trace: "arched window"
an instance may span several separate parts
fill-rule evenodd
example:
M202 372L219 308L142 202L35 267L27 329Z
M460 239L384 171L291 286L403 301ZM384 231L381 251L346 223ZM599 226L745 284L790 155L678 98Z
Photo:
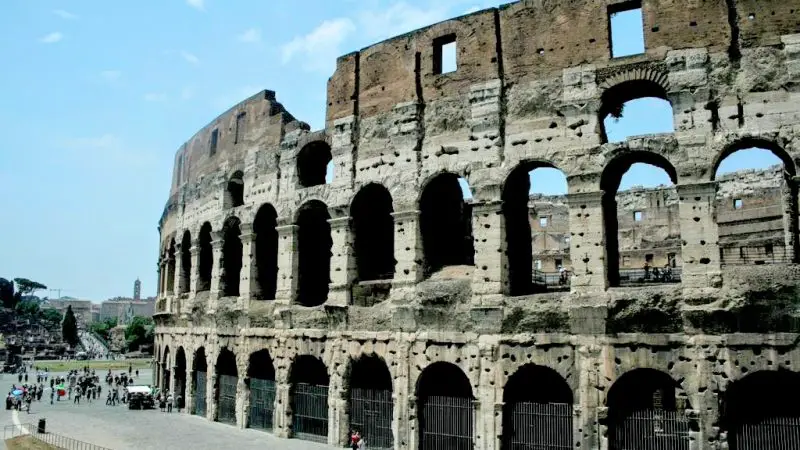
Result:
M612 160L604 169L601 179L601 189L604 193L602 202L605 226L607 277L610 286L633 284L671 282L680 281L681 251L680 223L678 209L678 196L674 186L677 182L677 173L670 163L660 155L648 152L629 152Z
M465 199L465 195L468 189L462 189L466 181L451 173L442 173L433 179L425 186L420 199L420 222L425 260L424 273L427 277L447 266L474 265L474 247L472 235L472 220L471 205Z
M278 265L278 234L276 229L277 221L277 214L273 206L269 204L264 204L259 209L255 217L253 228L256 235L255 244L256 276L257 298L265 300L275 300L277 285Z
M170 241L168 249L168 258L166 288L168 295L173 295L175 286L174 285L176 270L176 245L175 240L173 237Z
M647 80L631 80L616 85L603 92L601 99L601 107L599 113L601 142L621 142L632 136L661 133L669 133L674 132L674 123L672 107L662 86L655 82Z
M181 271L179 291L181 293L187 293L190 289L190 285L192 266L191 250L192 244L191 235L190 231L186 230L183 235L181 243Z
M350 382L348 410L350 429L357 430L364 436L369 436L372 447L387 449L393 448L394 440L392 430L393 410L392 387L392 378L386 363L380 358L376 356L364 356L353 362L350 371Z
M290 369L289 380L291 385L290 400L292 415L292 436L302 439L325 443L328 435L328 395L329 377L326 366L320 359L309 355L300 355L294 361Z
M417 381L417 410L419 441L419 450L430 450L444 448L456 450L469 450L474 448L474 398L471 384L464 372L456 365L445 362L436 362L425 368Z
M333 180L333 170L331 148L325 141L314 141L304 146L297 155L297 169L298 181L301 187L310 187L325 184Z
M240 171L236 171L228 181L224 198L224 207L227 208L238 207L244 205L244 188L243 173Z
M553 289L568 288L569 279L567 270L571 264L569 256L569 215L565 200L567 189L566 176L560 171L544 163L529 162L521 164L511 172L505 183L502 195L503 205L503 216L505 223L507 263L504 280L506 293L513 296L522 295Z
M217 415L216 420L220 422L232 425L236 425L236 396L238 380L238 372L235 355L227 348L222 348L216 362L217 385L215 390L217 407Z
M211 243L211 233L212 229L210 223L205 222L201 228L199 238L198 284L197 289L198 292L210 290L211 279L213 266L213 253Z
M330 280L330 266L332 242L330 225L328 221L330 216L326 205L319 201L313 200L304 204L298 212L297 221L298 230L297 234L298 260L297 303L306 306L317 306L323 304L327 299Z
M718 186L715 208L718 227L721 261L722 265L736 265L790 263L796 260L796 252L798 231L797 214L797 193L792 179L795 175L794 163L791 158L783 149L771 142L756 140L744 140L724 150L715 163L713 177Z
M193 360L192 376L193 378L192 386L193 394L193 403L191 406L191 413L202 417L206 415L207 405L206 398L207 388L207 369L208 371L205 349L201 346L195 353Z
M223 292L223 296L238 296L240 292L240 280L243 256L243 246L240 237L240 223L239 219L235 217L231 217L225 223L223 230L223 266L224 270L221 288Z
M355 257L358 281L377 280L387 280L393 278L395 265L394 252L394 231L392 198L388 190L380 184L370 183L359 190L353 201L351 208L351 215L353 223Z
M273 361L268 350L264 349L251 354L249 359L247 379L250 393L250 402L249 415L246 427L272 431L274 423L274 412L276 395L275 372Z

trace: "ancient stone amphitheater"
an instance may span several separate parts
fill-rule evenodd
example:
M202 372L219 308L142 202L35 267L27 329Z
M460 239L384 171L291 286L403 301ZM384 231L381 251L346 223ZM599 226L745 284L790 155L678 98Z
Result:
M172 188L160 224L161 244L156 346L159 384L184 394L187 412L240 427L259 428L278 435L343 445L351 428L361 430L368 447L404 449L800 449L800 369L797 246L798 161L800 150L800 0L532 0L471 13L340 56L328 84L326 127L316 132L290 114L269 90L245 99L192 136L176 153ZM763 245L761 257L729 259L721 252L715 169L732 152L753 147L769 150L783 161L783 192L772 223L778 223L778 242ZM679 262L670 278L621 268L616 194L623 172L640 161L665 169L676 186ZM539 167L558 167L567 177L569 272L551 277L533 267L528 172ZM635 137L609 144L603 119L618 114L623 102L651 96L670 102L675 132ZM610 15L641 7L645 53L614 58ZM456 44L458 68L446 71L441 61L444 47ZM743 211L739 226L757 234L763 224ZM467 180L473 197L465 201L458 179ZM325 179L328 163L333 162L333 181Z

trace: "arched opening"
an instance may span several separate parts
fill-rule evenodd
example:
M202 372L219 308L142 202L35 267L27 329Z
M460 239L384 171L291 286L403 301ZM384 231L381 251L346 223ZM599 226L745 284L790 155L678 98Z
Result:
M251 354L249 359L247 379L250 395L250 401L248 423L248 427L272 432L274 424L274 415L276 392L274 363L268 350L264 349Z
M292 434L295 438L325 443L328 435L328 394L329 378L326 367L320 359L309 355L301 355L296 358L291 366L289 380L291 385L290 400L292 408Z
M328 179L332 180L333 176L332 154L330 146L325 141L314 141L304 146L297 155L297 171L299 184L303 187L310 187L318 185L326 184Z
M795 450L800 443L800 373L785 370L754 372L731 384L725 394L722 406L723 428L728 430L728 445L731 450L791 448Z
M168 346L166 346L164 351L163 356L161 367L162 371L161 382L161 389L168 389L170 385L171 369L170 364L171 366L169 355L170 357L170 351Z
M471 204L465 201L465 192L462 188L462 183L457 175L450 173L442 173L431 180L424 188L420 200L420 227L422 234L424 257L423 276L428 277L447 266L474 265L474 247L472 235L472 221Z
M654 81L646 80L631 80L616 85L603 92L601 99L601 107L599 111L599 121L601 142L621 142L633 136L662 133L670 133L674 132L673 110L663 87Z
M207 408L206 396L207 394L207 361L204 347L200 347L195 353L193 360L192 374L193 380L192 387L193 403L191 413L200 416L206 416Z
M210 223L206 222L201 226L198 243L199 246L197 292L210 290L213 263L213 253L211 243L211 233L212 229Z
M626 153L612 160L605 168L601 177L602 203L605 227L607 278L610 286L652 283L666 283L679 282L681 273L681 244L679 202L676 188L677 172L665 158L654 153L640 151Z
M276 229L277 225L277 213L272 205L264 204L259 209L254 220L255 244L256 278L257 298L264 300L274 300L276 295L278 268L278 234Z
M608 409L607 422L608 428L609 450L663 448L688 450L690 441L689 436L690 425L685 410L690 408L679 384L667 374L658 370L642 368L627 372L613 383L608 392L606 403Z
M171 295L174 293L175 283L174 283L176 271L176 245L175 240L173 237L170 241L168 249L167 279L166 281L167 295Z
M223 348L218 356L215 369L217 377L217 385L215 388L217 407L217 414L216 421L236 426L236 397L238 378L238 373L235 355L228 348Z
M224 205L226 209L229 208L238 207L244 205L244 184L242 171L236 171L230 178L227 183L224 198Z
M503 434L502 441L504 450L519 450L535 448L560 449L573 448L573 393L566 381L555 371L547 367L531 364L527 364L518 369L507 381L503 394Z
M332 242L330 225L328 221L330 216L326 205L319 201L313 200L304 204L300 209L297 216L298 266L297 303L306 306L317 306L323 304L327 299L330 280L330 266Z
M474 446L474 398L470 381L460 368L450 363L438 362L430 365L423 370L417 383L417 409L420 450L432 450L444 448L455 450L472 450Z
M222 276L222 286L223 296L238 296L240 292L240 281L243 256L243 245L240 238L241 232L239 219L235 217L228 218L223 227L223 237L222 264L224 270Z
M539 292L569 288L569 214L565 203L567 186L565 174L547 163L527 162L521 164L511 172L505 183L502 194L507 263L504 280L506 295L518 296Z
M391 196L387 189L381 185L374 183L370 183L359 190L353 201L351 208L351 215L353 222L355 255L356 253L357 280L361 281L372 280L384 280L393 278L395 264L394 255L394 227L392 215L393 209Z
M754 139L746 139L725 149L715 161L712 180L717 182L717 192L715 208L718 227L721 261L722 265L750 265L790 263L797 261L798 218L797 189L794 181L795 167L791 157L781 148L772 142Z
M187 365L186 361L185 350L181 345L176 351L175 360L175 372L173 375L175 379L175 393L174 391L175 406L179 411L185 407Z
M190 288L191 273L192 267L191 249L192 245L191 238L191 234L187 229L182 236L181 249L180 255L181 259L181 270L179 292L183 294L189 292Z
M392 449L394 441L392 430L393 409L392 390L392 378L386 363L380 358L376 356L363 356L352 363L350 377L349 402L348 408L349 414L350 429L359 432L371 448L384 449Z

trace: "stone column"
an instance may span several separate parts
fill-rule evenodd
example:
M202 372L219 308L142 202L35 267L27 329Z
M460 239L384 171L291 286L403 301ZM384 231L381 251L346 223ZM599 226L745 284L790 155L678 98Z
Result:
M216 311L219 299L223 294L221 287L222 279L224 272L224 268L222 267L223 257L223 251L224 242L220 232L212 232L212 240L211 244L212 248L212 269L210 285L210 311Z
M423 252L421 231L419 225L420 210L406 210L392 213L394 224L394 257L396 261L395 271L392 286L391 297L393 302L403 302L407 293L413 292L415 284L423 279L423 271L422 262L424 257Z
M291 434L291 422L292 418L291 397L291 386L288 381L289 369L288 365L281 365L277 358L274 362L275 366L276 386L276 394L273 417L273 432L275 436L283 438L289 438Z
M505 243L505 235L501 201L488 201L480 203L474 203L472 209L472 228L474 247L474 261L475 267L472 286L474 301L483 306L494 306L501 305L503 300L503 286L502 267L498 262L503 254L503 250Z
M186 381L184 398L185 406L185 413L190 414L192 413L194 402L194 390L196 389L193 370L194 364L194 354L190 351L185 351L186 363L186 374L185 372Z
M328 432L328 444L335 447L341 448L346 444L345 440L347 436L349 425L347 406L347 391L343 385L344 381L341 376L337 374L338 380L333 380L329 387L328 402L329 429Z
M206 418L211 421L216 421L218 405L217 402L217 375L214 362L212 361L208 363L206 394L206 405L207 413ZM210 353L207 357L207 361L212 360Z
M605 229L604 218L602 203L603 191L581 193L573 193L567 195L569 214L571 275L571 292L582 294L588 294L605 291L607 284L606 266Z
M176 243L176 249L174 257L175 259L175 269L173 285L174 287L172 294L175 298L184 292L184 286L185 286L182 275L183 270L182 269L182 243Z
M332 246L331 250L332 254L330 264L330 282L328 298L326 302L327 305L344 306L350 304L350 284L354 278L354 262L351 257L353 250L353 241L351 225L351 218L347 216L328 219L330 225L331 231Z
M165 275L164 277L165 267L165 260L163 258L159 258L158 265L158 290L157 295L159 298L162 297L165 290L164 287Z
M176 385L177 369L178 369L177 365L174 365L174 361L173 360L173 365L171 366L170 379L168 389L169 387L169 392L173 394L173 400L176 394Z
M199 245L197 240L194 240L190 249L191 261L191 270L189 283L190 289L190 296L194 297L198 291L199 275L199 258L200 250Z
M477 392L475 418L476 450L501 450L500 436L502 431L502 402L503 398L502 387L495 381L500 378L498 373L499 369L495 355L497 348L497 342L479 342L480 370L480 378ZM498 416L501 427L497 430ZM498 404L500 406L498 415Z
M787 186L783 203L784 208L785 250L786 263L797 261L799 252L798 247L798 223L800 220L798 208L800 204L800 176L787 180Z
M685 289L715 287L721 287L721 263L720 259L718 227L714 217L716 182L705 182L692 184L679 184L676 188L680 200L679 205L680 229L682 244L680 259L682 263L682 284Z
M296 290L296 281L298 268L297 249L297 237L298 227L293 224L288 224L275 227L279 237L278 248L278 274L276 296L276 302L288 305L294 301Z
M415 447L411 444L417 440L413 433L411 426L413 419L409 416L415 410L414 405L416 398L410 394L412 385L410 379L409 370L409 366L412 362L411 357L410 344L404 340L397 343L397 351L394 357L398 362L395 369L392 398L394 406L393 411L392 430L394 438L394 450L408 450Z
M249 354L243 357L245 358L237 358L237 371L238 375L237 379L236 408L236 416L237 426L242 429L246 428L249 414L249 408L250 390L248 380L248 362ZM240 363L240 359L244 359L244 361Z
M249 305L249 301L254 298L254 294L256 294L257 266L256 260L255 241L256 235L253 231L252 224L241 224L241 230L240 239L242 243L242 266L239 283L240 289L239 296L243 304L242 306Z

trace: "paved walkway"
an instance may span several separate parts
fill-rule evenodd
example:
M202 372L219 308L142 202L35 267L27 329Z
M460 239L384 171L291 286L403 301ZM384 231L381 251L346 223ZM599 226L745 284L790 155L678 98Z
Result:
M47 419L47 431L116 450L183 449L198 450L228 448L247 450L279 448L290 450L329 450L334 447L293 439L289 440L277 438L268 433L249 429L243 430L227 425L211 422L199 417L174 413L169 414L154 410L128 410L126 405L105 406L105 390L102 399L89 404L82 398L80 406L68 401L57 402L53 405L49 405L49 392L45 391L42 402L34 402L31 415L24 411L17 414L19 422L36 424L41 416ZM6 374L0 382L1 391L6 394L16 380ZM1 425L12 425L14 412L3 410L4 420L0 421ZM142 376L136 383L148 384L152 379L149 370L140 370Z

